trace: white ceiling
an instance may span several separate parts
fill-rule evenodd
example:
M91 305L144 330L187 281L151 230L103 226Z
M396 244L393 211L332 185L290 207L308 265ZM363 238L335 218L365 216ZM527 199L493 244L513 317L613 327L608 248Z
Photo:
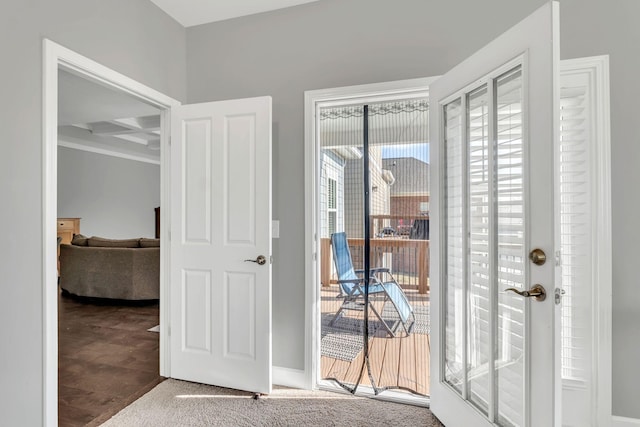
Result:
M80 77L63 70L59 70L59 76L58 125L69 125L81 123L87 123L132 117L147 116L160 114L158 109L142 102L123 92L112 89Z
M218 21L275 10L312 2L320 0L150 0L185 27L189 27L202 24Z

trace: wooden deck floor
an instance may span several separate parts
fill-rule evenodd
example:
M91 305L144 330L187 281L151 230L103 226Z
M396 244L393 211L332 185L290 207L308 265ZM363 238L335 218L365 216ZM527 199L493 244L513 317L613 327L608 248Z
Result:
M377 387L398 388L422 395L429 396L429 389L430 335L412 332L408 337L400 327L396 337L392 338L383 331L378 331L369 341L370 353L369 362L371 369L371 376ZM332 378L348 384L354 384L361 373L364 352L360 351L355 358L349 361L322 355L321 368L322 378ZM323 287L321 292L322 302L321 309L323 316L330 316L337 311L343 300L335 297L338 293L338 287L333 285L329 287ZM429 302L429 295L419 294L417 289L405 289L405 293L413 307L428 306ZM367 368L362 375L361 384L367 386L372 385ZM347 311L345 315L362 320L364 313L355 311ZM382 302L377 300L374 304L377 310L382 311Z

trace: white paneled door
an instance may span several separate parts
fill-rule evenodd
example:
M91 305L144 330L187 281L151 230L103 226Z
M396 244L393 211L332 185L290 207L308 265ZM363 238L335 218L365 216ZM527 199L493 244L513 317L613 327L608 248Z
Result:
M430 85L431 142L432 218L437 226L432 232L432 276L432 317L431 410L448 426L560 426L560 306L554 297L559 271L556 265L557 232L554 228L554 213L558 205L554 199L554 142L558 137L559 99L557 86L558 58L558 3L550 2ZM532 253L546 255L546 259L531 257Z
M268 394L272 388L271 358L271 97L262 97L180 106L171 110L171 270L170 361L171 377L197 382Z

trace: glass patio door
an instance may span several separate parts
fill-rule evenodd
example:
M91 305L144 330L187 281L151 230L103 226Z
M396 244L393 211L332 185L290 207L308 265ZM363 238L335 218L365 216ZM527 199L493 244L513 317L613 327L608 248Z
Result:
M557 2L546 5L439 79L430 87L432 186L432 281L432 319L431 410L446 425L550 426L559 424L559 306L554 297L556 279L554 215L554 140L557 134L557 103L555 86L557 67Z

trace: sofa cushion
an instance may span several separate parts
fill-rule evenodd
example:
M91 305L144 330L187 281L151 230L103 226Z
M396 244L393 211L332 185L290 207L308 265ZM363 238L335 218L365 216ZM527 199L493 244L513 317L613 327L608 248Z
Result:
M131 248L135 248L139 247L139 239L109 239L93 236L88 239L88 247L108 247Z
M155 247L160 247L160 239L159 239L140 238L139 243L140 247L144 248Z
M75 234L71 242L72 245L81 246L88 246L88 238L85 236L81 234Z

